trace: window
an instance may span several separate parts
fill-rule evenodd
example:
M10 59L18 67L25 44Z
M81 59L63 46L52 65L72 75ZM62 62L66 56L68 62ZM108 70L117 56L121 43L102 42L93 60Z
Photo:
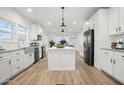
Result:
M27 35L27 28L23 26L19 25L18 26L18 31L17 29L18 36L18 40L21 41L26 41Z
M70 43L70 37L66 36L58 36L56 40L56 43L58 43L62 40L64 40L68 43Z
M2 19L0 19L0 40L10 40L11 38L13 26L11 23L6 21Z

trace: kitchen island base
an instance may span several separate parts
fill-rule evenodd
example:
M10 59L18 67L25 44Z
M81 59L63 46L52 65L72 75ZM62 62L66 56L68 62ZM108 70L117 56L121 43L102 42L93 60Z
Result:
M68 70L66 71L71 70L75 70L75 49L73 48L68 47L66 48L49 48L48 51L48 70L61 71L66 70L64 71Z

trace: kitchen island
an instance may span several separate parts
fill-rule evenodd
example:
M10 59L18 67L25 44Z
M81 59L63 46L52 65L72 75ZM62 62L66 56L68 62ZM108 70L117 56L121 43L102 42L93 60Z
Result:
M53 48L49 48L48 51L48 70L54 70L58 71L69 70L75 70L75 49L73 47L69 47L61 48L51 47Z

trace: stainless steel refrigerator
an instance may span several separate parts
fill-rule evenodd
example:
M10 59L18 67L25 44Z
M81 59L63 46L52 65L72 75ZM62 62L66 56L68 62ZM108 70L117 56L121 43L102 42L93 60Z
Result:
M85 31L84 34L84 59L85 63L87 63L89 65L94 66L94 31L92 28L91 30Z

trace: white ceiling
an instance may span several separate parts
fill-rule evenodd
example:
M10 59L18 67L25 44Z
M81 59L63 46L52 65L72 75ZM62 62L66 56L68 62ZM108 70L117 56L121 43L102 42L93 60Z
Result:
M60 29L61 21L61 16L62 12L60 7L34 7L30 9L32 9L32 13L28 12L27 11L28 7L16 7L18 8L14 8L23 15L30 19L31 20L37 23L39 23L43 26L44 30L50 33L54 33L61 32L61 27ZM94 7L65 7L64 12L65 20L65 24L68 26L65 28L65 32L70 33L72 32L73 33L81 31L83 28L82 29L83 23L84 21L95 12L98 8ZM47 23L51 22L52 24L50 25ZM73 22L77 22L76 23L74 26Z

